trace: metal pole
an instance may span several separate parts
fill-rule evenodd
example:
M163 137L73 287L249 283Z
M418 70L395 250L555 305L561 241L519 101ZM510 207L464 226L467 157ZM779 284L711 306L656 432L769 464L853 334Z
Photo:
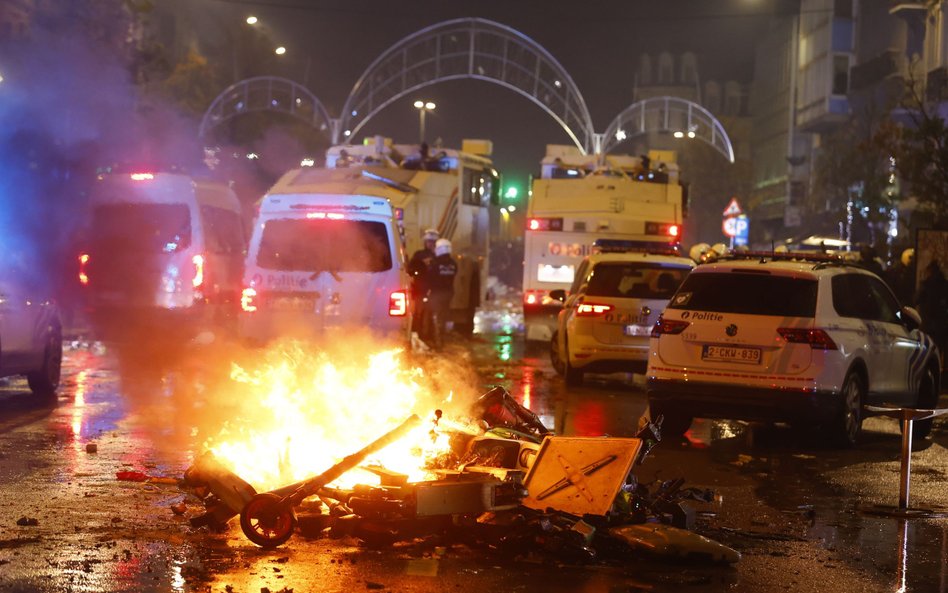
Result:
M420 115L420 138L419 142L424 144L425 138L425 117L426 109L427 108L423 107L419 109Z
M909 489L911 465L912 431L914 421L910 418L906 417L902 421L902 427L903 433L901 457L900 480L899 510L907 510L909 503Z

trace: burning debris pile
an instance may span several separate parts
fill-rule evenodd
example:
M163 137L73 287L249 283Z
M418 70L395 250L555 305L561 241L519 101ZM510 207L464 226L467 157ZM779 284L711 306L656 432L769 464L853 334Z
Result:
M284 544L296 530L308 536L353 536L371 545L384 545L437 534L447 541L494 550L515 556L526 553L550 555L567 562L586 562L596 559L622 558L637 552L732 563L740 558L739 552L690 531L694 525L694 511L688 501L711 502L712 492L683 487L683 479L648 485L638 483L633 470L660 439L660 422L645 423L635 438L579 438L554 436L532 411L519 404L500 386L477 398L466 420L451 419L438 408L427 424L414 414L361 449L314 476L260 493L212 452L205 453L185 473L185 485L203 502L207 512L191 519L192 525L221 529L236 515L245 536L260 547L271 548ZM422 461L422 479L386 465L392 451L406 446ZM375 480L351 479L358 472Z

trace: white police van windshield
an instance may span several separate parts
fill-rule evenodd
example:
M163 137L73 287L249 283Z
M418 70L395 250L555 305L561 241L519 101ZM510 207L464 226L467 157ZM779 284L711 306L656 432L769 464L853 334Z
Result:
M191 221L188 206L184 204L163 204L123 203L98 206L94 211L94 227L93 240L98 251L115 251L127 253L169 253L183 250L191 244Z
M391 269L393 265L387 227L383 222L356 220L295 219L275 219L265 222L256 264L267 269L290 271L380 272Z

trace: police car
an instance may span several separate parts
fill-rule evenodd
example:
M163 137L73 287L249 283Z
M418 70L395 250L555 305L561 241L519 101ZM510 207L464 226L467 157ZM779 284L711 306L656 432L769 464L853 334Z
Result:
M601 373L624 372L645 373L651 328L674 292L695 265L692 260L665 246L664 251L638 249L624 241L614 241L604 245L600 240L593 248L603 252L588 256L581 262L568 295L563 290L551 291L551 297L564 301L564 306L557 319L557 327L551 341L551 358L554 366L571 386L581 384L586 372Z
M59 386L63 351L62 346L62 327L57 306L50 300L41 296L44 292L25 280L31 275L9 264L0 270L0 377L25 375L30 389L34 394L41 396L52 396Z
M697 267L685 280L652 330L647 373L647 390L652 417L664 415L663 432L680 435L687 431L694 417L788 422L820 428L843 446L854 446L860 434L866 403L929 408L937 403L940 375L939 356L931 339L919 330L920 318L916 310L901 306L889 287L875 274L837 257L768 252L736 254ZM916 436L925 436L931 429L931 422L916 422Z

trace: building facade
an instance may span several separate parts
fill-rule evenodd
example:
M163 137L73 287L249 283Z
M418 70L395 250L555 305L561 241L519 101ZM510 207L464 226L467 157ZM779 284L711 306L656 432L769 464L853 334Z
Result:
M722 211L733 196L743 203L749 198L751 159L749 96L751 70L748 63L744 67L731 65L728 71L710 72L703 67L695 53L688 51L677 53L663 51L656 54L642 53L635 62L633 102L655 97L672 96L699 104L719 121L728 135L734 151L735 163L731 165L718 153L700 141L686 137L676 139L670 130L656 131L635 139L632 144L636 151L643 152L649 149L675 150L682 168L682 177L689 187L689 212L682 241L686 244L698 242L716 243L727 241L722 229Z

